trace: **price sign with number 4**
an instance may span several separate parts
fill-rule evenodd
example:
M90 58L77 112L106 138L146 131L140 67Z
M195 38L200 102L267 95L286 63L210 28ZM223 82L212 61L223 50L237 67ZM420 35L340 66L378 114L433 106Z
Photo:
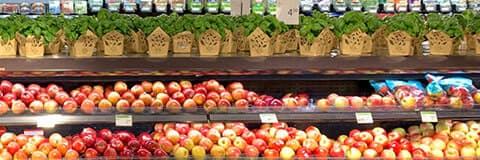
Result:
M300 0L277 0L277 16L276 14L277 19L278 19L286 24L294 25L298 25L299 23L299 13L300 9L299 8L300 4Z

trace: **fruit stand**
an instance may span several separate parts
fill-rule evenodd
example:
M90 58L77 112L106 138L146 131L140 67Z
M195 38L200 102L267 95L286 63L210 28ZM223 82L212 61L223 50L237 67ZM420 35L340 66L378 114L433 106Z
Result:
M461 49L457 46L448 53L432 54L415 53L426 35L425 31L447 32L452 45L469 40L460 38L464 31L474 35L476 21L465 18L462 24L452 17L432 17L426 21L414 14L400 14L386 22L374 16L349 11L343 18L333 18L319 13L303 18L301 25L294 27L283 24L272 16L247 15L236 19L226 16L204 16L176 15L127 19L122 15L109 13L65 19L47 15L36 20L28 20L21 16L0 22L29 25L19 26L18 32L5 33L4 40L18 41L18 53L0 59L0 160L21 159L158 159L324 159L474 159L480 157L480 93L475 86L480 86L480 57L476 56L473 48ZM402 38L382 35L382 30L403 35L413 44L404 51L392 50L386 45L402 45L407 43L383 44L374 38L391 38L388 43ZM221 47L234 40L239 42L246 43L231 53L223 53ZM61 28L48 28L44 25L68 23ZM233 32L241 27L249 36ZM68 47L58 49L59 53L51 53L56 45ZM283 48L289 41L293 41L293 49ZM441 27L444 20L451 28ZM0 31L8 30L0 24ZM34 48L45 52L40 55ZM367 24L355 18L363 18ZM426 24L411 24L419 21Z

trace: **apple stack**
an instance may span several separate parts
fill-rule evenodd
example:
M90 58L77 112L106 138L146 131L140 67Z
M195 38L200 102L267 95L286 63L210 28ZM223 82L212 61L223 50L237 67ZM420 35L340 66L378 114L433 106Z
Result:
M22 84L18 83L13 84L9 81L3 80L0 84L0 115L6 114L9 111L16 115L22 114L27 110L33 113L54 113L58 111L59 104L63 104L64 101L69 97L67 93L59 86L54 84L50 84L44 88L37 84L31 84L26 87Z
M47 158L51 160L59 160L63 158L67 160L76 160L80 158L98 158L102 156L107 159L116 159L119 157L134 157L142 158L155 156L156 157L168 157L168 154L159 148L157 143L150 134L145 132L138 135L137 137L132 133L125 131L120 131L113 133L108 129L99 130L98 132L91 128L84 128L80 134L76 134L72 136L68 136L64 137L57 133L51 134L49 138L39 135L31 136L23 135L25 134L16 135L10 132L3 133L0 138L1 144L0 159L5 160L17 159L18 160L26 160L30 158L33 160L46 160Z
M383 97L378 94L373 94L369 97L361 96L363 97L357 96L340 96L335 93L330 93L327 98L322 98L318 99L315 103L316 107L319 111L327 111L333 109L343 110L348 109L354 110L367 109L389 109L393 107L396 107L396 103L395 99L391 96L383 96Z
M318 128L312 126L308 127L305 131L290 127L285 123L264 124L258 129L250 130L242 123L224 123L199 124L168 123L166 124L156 124L153 139L158 140L160 148L179 159L187 158L191 154L194 159L202 159L207 155L218 158L228 157L229 159L243 157L249 157L253 158L261 156L267 159L276 159L280 158L285 159L317 157L328 157L330 148L333 146L334 141L321 134Z
M348 136L346 135L340 135L337 140L334 144L329 156L336 157L346 157L349 159L359 159L362 157L368 160L373 159L380 157L383 159L393 159L397 158L402 159L410 159L412 158L411 154L412 150L412 143L408 140L406 131L402 128L394 128L391 132L387 133L385 129L378 127L376 127L370 130L361 131L356 129L351 130Z

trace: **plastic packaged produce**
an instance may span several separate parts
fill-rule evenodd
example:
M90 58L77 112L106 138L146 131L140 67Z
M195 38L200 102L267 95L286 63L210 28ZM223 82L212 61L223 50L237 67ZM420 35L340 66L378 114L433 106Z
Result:
M405 108L410 108L418 106L423 106L425 97L425 90L421 83L418 81L408 80L410 81L392 80L386 80L385 82L388 87L393 94L396 100L403 106L409 106ZM412 100L416 101L414 102L416 103L412 103ZM411 106L415 104L417 106Z

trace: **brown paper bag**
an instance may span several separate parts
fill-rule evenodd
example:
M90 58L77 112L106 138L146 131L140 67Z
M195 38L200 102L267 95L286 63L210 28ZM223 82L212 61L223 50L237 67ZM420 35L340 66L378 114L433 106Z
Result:
M247 36L244 35L245 28L242 26L240 27L239 27L235 33L235 38L237 42L238 46L238 50L241 51L246 52L250 50L250 47L249 42Z
M18 45L19 51L21 56L24 56L28 58L39 57L40 57L44 56L45 48L43 42L43 36L42 36L39 38L35 38L34 36L30 35L26 37L19 33L16 33L16 39L18 43L19 41Z
M373 42L373 48L375 55L386 55L389 53L385 52L386 47L387 49L388 47L387 39L388 35L388 32L386 28L387 27L383 27L378 29L371 35Z
M188 54L192 53L192 48L194 39L194 35L189 31L184 31L173 36L172 38L173 48L173 52L175 53Z
M475 52L476 54L480 54L480 34L476 34L472 36L474 40L475 44Z
M83 35L82 35L75 41L70 42L66 41L69 47L69 51L71 56L78 57L89 57L93 56L94 50L96 45L98 41L98 37L92 32L90 30L86 30L88 31Z
M363 50L364 44L365 33L364 33L358 29L353 32L349 34L346 34L342 35L340 44L340 48L342 55L355 56L361 55Z
M286 38L284 34L276 33L271 38L273 46L273 53L277 54L281 54L286 52L286 48L287 42Z
M199 38L199 43L198 43L200 55L203 56L214 56L219 55L221 46L221 40L222 38L220 34L216 31L212 29L209 29L201 34Z
M137 53L145 53L148 49L147 42L145 34L142 30L140 30L136 32L132 30L130 31L130 35L127 42L127 50L128 52Z
M388 46L389 54L395 56L404 56L413 55L414 51L412 44L413 42L413 38L407 33L403 31L398 31L390 33L387 39L388 42Z
M3 40L1 36L0 38L0 56L4 57L5 56L16 56L17 50L17 41L14 39L13 39L6 41Z
M125 41L124 35L119 32L114 30L104 35L102 38L104 50L104 55L107 56L119 56L123 55L124 49L124 39Z
M300 35L298 35L300 40L299 42L300 50L300 55L307 56L326 56L330 55L331 51L334 47L336 42L336 38L332 31L326 27L311 43L308 43L306 38L304 37L300 37Z
M362 54L367 54L369 55L373 53L375 46L373 45L373 41L372 37L366 34L364 34L364 44L363 44L364 46L363 47Z
M430 54L435 55L449 55L453 54L455 49L453 43L454 39L449 36L445 33L440 31L434 30L433 30L426 34L427 40L428 38L429 44Z
M221 45L221 53L236 53L237 49L236 41L234 35L235 34L231 31L226 29L225 31L226 35L226 36Z
M286 51L297 51L299 46L300 37L299 34L300 34L298 30L296 29L291 29L293 30L289 30L286 34L285 32L285 38L287 42L286 43Z
M468 50L472 49L472 50L476 49L476 42L475 35L474 35L470 32L465 32L465 38L467 46L467 49L470 49Z
M271 38L259 28L257 27L248 37L249 44L250 48L250 56L272 56L273 54L273 46L271 42Z
M63 30L58 30L55 37L48 45L45 46L45 53L48 54L57 54L61 53L63 48L65 44L62 40L65 35Z
M171 40L170 36L166 33L159 27L158 27L147 37L148 49L147 53L151 56L156 57L164 57L168 56L169 46L171 42L169 41Z

